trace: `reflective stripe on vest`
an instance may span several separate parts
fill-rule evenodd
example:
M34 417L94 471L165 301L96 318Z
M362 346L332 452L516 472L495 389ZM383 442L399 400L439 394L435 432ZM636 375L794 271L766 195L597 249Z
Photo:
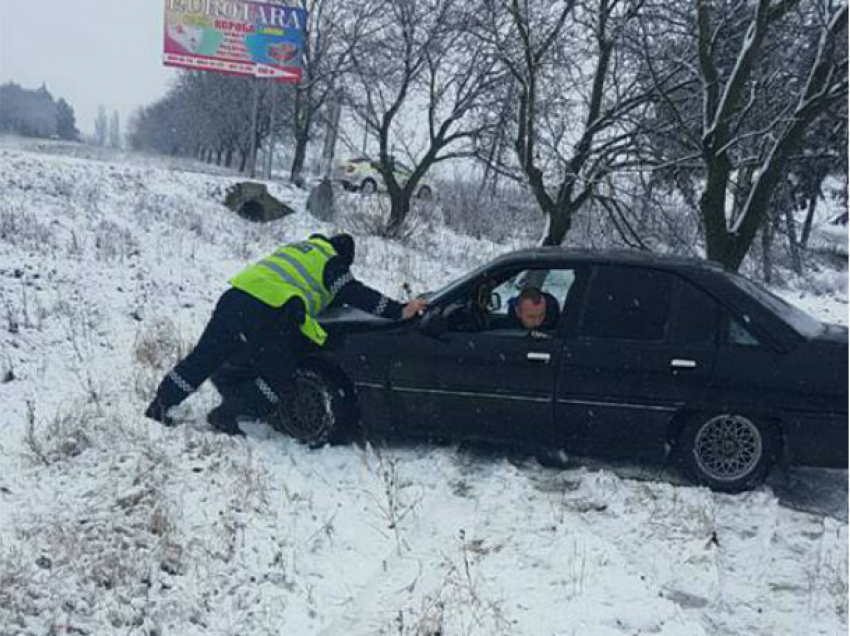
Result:
M274 253L273 257L283 260L299 273L302 278L312 290L314 297L315 306L311 311L312 315L316 315L330 303L330 293L324 289L321 283L315 279L299 261L288 254L283 249Z
M309 293L303 288L303 284L292 276L285 270L276 263L270 260L266 259L257 264L274 272L285 282L297 288L302 292L307 303L307 309L310 314L315 315L319 313L320 301L315 292ZM274 256L281 258L277 252Z

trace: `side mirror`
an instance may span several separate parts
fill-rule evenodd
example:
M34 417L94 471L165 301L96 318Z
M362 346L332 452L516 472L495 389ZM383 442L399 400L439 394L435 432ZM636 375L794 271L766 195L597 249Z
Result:
M442 308L436 307L428 310L420 317L417 323L418 330L427 336L436 337L440 336L446 332L446 326Z

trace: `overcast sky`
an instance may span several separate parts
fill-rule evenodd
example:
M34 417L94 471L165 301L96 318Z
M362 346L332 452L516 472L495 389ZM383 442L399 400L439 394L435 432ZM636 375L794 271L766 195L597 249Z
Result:
M13 81L27 88L36 88L44 82L55 98L63 97L75 110L78 130L92 134L98 106L102 104L111 113L116 108L121 118L122 131L131 114L140 106L151 103L164 94L177 71L161 66L163 5L162 0L0 0L0 84Z

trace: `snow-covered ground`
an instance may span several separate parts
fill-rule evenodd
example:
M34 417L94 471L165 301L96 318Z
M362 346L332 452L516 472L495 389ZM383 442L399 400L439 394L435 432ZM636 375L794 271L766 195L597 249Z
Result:
M847 633L847 475L845 471L784 470L755 492L730 497L690 486L668 471L591 462L557 471L529 459L427 446L304 448L258 424L248 426L248 438L235 440L212 433L202 419L217 398L206 388L184 406L189 425L168 431L140 415L162 371L197 337L229 275L276 244L331 228L304 213L305 194L278 184L272 191L300 212L268 225L249 225L218 204L236 177L129 158L86 158L0 146L0 536L0 634L241 634L582 635L834 635ZM369 237L359 238L356 274L398 298L406 281L416 293L442 283L505 248L456 235L432 222L409 241L410 247ZM847 323L846 271L823 281L817 297L800 285L785 296L830 321Z

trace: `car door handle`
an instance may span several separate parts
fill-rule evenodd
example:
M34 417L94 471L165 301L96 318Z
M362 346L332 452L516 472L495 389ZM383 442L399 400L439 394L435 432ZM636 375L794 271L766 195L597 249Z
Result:
M687 359L672 359L670 362L670 366L673 368L697 368L697 363L695 360Z
M549 353L541 352L529 352L527 355L527 359L531 361L538 361L543 362L548 364L551 360L551 356Z

